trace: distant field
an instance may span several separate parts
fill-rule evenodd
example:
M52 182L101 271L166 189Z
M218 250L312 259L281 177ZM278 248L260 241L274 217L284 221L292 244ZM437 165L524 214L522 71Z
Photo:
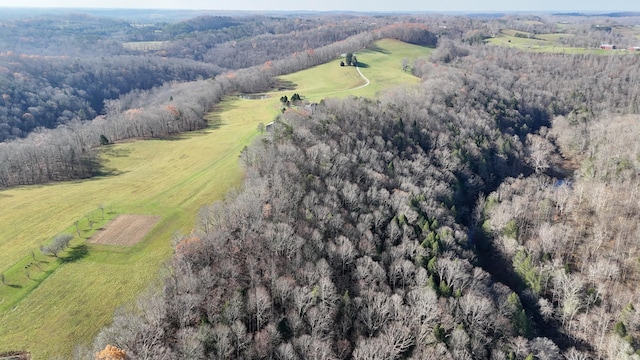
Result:
M124 48L128 50L143 51L152 51L162 50L166 48L169 42L159 41L148 41L146 42L126 42L122 44Z
M592 54L607 55L616 53L609 50L604 50L597 48L582 48L570 47L561 43L560 38L570 38L574 36L573 34L558 33L542 34L532 34L522 31L518 31L511 29L503 29L494 37L486 40L486 42L496 45L513 47L528 51L561 53L580 54L590 53ZM628 36L634 36L640 40L639 27L614 27L612 31L616 33ZM562 24L557 24L559 30L566 29L570 25Z
M575 36L572 34L555 33L553 34L536 34L535 37L550 42L557 42L562 38L571 38Z
M581 53L606 54L611 53L605 50L569 47L559 42L560 37L570 37L574 35L570 34L563 34L559 33L549 34L536 34L531 38L527 36L533 35L526 32L509 29L503 29L495 37L487 39L486 42L496 45L503 46L513 47L528 51L543 52L568 53Z
M524 22L522 23L533 25L544 25L544 23L539 21L531 20L526 20L521 22Z
M69 358L76 344L88 344L100 328L109 323L116 308L135 299L139 293L157 281L159 272L172 253L171 245L175 232L189 233L193 227L197 211L204 205L223 198L230 189L241 184L243 175L238 159L241 150L258 135L258 124L271 122L281 109L279 97L297 92L306 99L319 100L327 96L338 97L350 95L373 96L382 89L406 83L418 83L418 79L402 71L402 59L407 57L410 65L415 57L428 56L430 49L390 40L381 40L373 48L357 52L357 57L363 64L362 73L372 82L369 86L353 91L349 90L365 83L354 67L339 67L340 59L282 78L295 84L295 90L266 93L264 98L252 100L230 95L210 116L222 122L219 127L183 134L173 139L130 142L104 147L101 152L106 166L113 170L111 175L89 180L19 188L0 191L0 273L11 272L11 284L25 284L22 289L0 285L0 353L11 350L27 350L32 352L35 359L47 359L58 356ZM144 214L157 217L159 221L141 241L131 246L92 244L84 240L100 228L109 229L108 221L121 214ZM22 261L29 265L38 261L57 262L53 257L39 254L38 247L60 233L76 234L72 250L64 254L69 261L61 261L52 273L38 270L37 265L29 266L31 280L27 278ZM18 304L3 311L3 304L10 301ZM78 229L83 238L77 236Z

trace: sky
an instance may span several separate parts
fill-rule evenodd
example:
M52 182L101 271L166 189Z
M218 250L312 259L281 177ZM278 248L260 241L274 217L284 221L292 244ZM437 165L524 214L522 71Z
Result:
M426 11L449 12L459 11L478 12L545 11L574 11L595 12L640 11L640 1L634 0L538 0L534 1L502 0L349 0L90 0L0 0L0 7L46 7L69 8L128 8L151 9L186 9L209 10L312 10L319 11L342 10L387 12L392 11Z

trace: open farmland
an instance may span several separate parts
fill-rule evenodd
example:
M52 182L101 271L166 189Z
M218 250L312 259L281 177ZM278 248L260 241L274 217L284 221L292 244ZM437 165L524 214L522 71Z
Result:
M164 263L172 253L171 241L175 232L189 233L194 226L194 219L200 207L223 197L230 189L240 184L243 176L238 157L243 148L258 134L258 124L271 122L280 110L279 96L298 92L306 99L317 101L327 96L371 96L383 89L405 83L417 83L418 79L402 71L401 60L428 55L429 49L384 39L374 47L357 53L358 58L364 65L361 71L371 82L368 87L348 91L366 83L353 67L339 67L339 60L282 78L295 84L295 90L268 93L263 99L254 100L231 97L222 102L211 116L216 119L217 126L169 139L131 142L104 147L102 155L105 166L111 170L109 175L89 180L18 188L1 191L0 224L0 272L4 272L30 257L41 245L60 233L81 233L72 242L72 248L66 255L70 261L63 261L51 272L38 275L36 269L29 275L40 280L29 280L24 272L16 271L10 281L21 288L0 287L0 310L4 300L12 298L16 305L0 312L0 352L12 350L28 350L38 359L70 355L75 345L88 343L100 328L110 321L114 309L135 299L137 295L156 279ZM119 246L88 243L83 240L118 214L144 214L157 217L159 221L142 241L132 246Z
M573 43L584 44L587 38L575 29L576 25L566 24L557 24L558 32L548 33L539 33L529 32L511 29L502 29L497 32L494 37L486 39L487 43L495 45L511 47L526 51L541 52L576 54L589 54L606 55L620 52L601 49L598 47L600 43L607 43L614 40L597 42L589 41L592 45L588 47L573 45L569 45ZM637 46L635 41L630 39L638 38L639 27L619 26L613 26L609 31L611 35L617 38L621 43L615 43L624 54L628 46Z
M485 40L489 43L495 45L512 47L528 51L576 54L590 53L599 54L607 54L606 50L571 47L563 44L559 41L561 37L572 37L572 34L531 34L526 32L507 29L502 29L496 36Z

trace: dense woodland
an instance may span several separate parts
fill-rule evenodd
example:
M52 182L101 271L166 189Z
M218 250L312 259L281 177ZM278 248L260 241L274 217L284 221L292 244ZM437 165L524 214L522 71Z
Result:
M170 46L136 55L115 45L109 61L96 62L93 56L35 52L30 56L4 55L3 91L11 96L24 98L28 87L50 86L61 101L42 95L46 107L47 101L69 112L4 138L25 137L0 145L0 187L90 177L103 171L96 155L100 145L127 138L161 137L206 126L203 117L225 94L257 92L278 86L275 76L296 71L362 48L385 36L436 47L431 57L413 60L411 71L422 79L420 86L389 89L376 98L326 99L310 106L292 106L276 119L272 132L263 135L240 155L246 169L246 183L226 199L201 209L193 234L176 237L175 252L161 286L150 290L137 303L116 312L112 325L100 332L92 347L76 350L77 358L90 358L109 345L124 350L130 359L266 358L265 359L640 359L640 304L636 303L640 281L640 56L537 53L487 45L482 42L505 27L530 34L557 31L549 18L511 15L499 18L449 16L206 17L145 28L103 19L109 39L170 41ZM597 46L601 42L636 45L624 30L638 18L577 18L565 29L568 46ZM2 111L26 120L19 104ZM96 79L97 95L85 87L88 75ZM127 89L112 75L126 69ZM94 19L71 17L91 28ZM153 80L144 79L149 70L162 72ZM10 95L4 89L10 83L17 95Z

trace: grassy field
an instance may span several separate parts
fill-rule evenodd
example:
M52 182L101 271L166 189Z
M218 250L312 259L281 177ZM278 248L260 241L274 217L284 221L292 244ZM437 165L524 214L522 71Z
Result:
M529 37L530 33L508 29L503 29L494 37L486 40L487 42L495 45L513 47L528 51L543 52L565 53L570 54L583 54L587 53L600 54L610 54L611 52L606 50L569 47L559 42L560 37L570 37L574 35L570 34L535 34L534 38L524 37L520 37L523 35ZM515 36L519 33L521 36Z
M230 95L211 116L220 121L220 126L181 135L173 139L129 142L102 148L102 156L106 166L114 170L114 175L82 181L16 188L0 192L0 272L6 274L6 282L14 287L0 284L0 352L15 350L31 350L34 359L68 358L77 344L88 344L101 327L109 323L115 308L133 300L142 291L154 283L172 253L171 242L176 232L188 233L193 227L198 208L223 197L232 188L241 184L243 173L238 161L239 152L258 135L258 124L271 122L280 110L279 96L297 93L310 100L351 95L372 96L384 88L407 83L418 83L418 79L402 71L401 60L428 55L429 49L384 39L375 47L356 53L363 66L362 73L372 82L369 86L356 90L350 90L366 83L353 67L339 67L340 59L282 78L295 84L295 90L267 93L265 99L250 100ZM87 244L84 238L119 214L145 214L161 216L161 220L142 242L130 247ZM62 255L67 261L39 254L39 247L60 233L78 234L77 228L82 236L74 238L72 250Z
M402 71L402 58L410 59L409 64L415 58L429 56L431 50L424 47L403 43L399 41L388 39L378 41L375 45L356 53L362 74L371 81L370 85L354 90L366 83L353 66L340 67L340 59L299 72L280 77L284 80L295 84L297 90L268 93L273 98L279 99L283 95L291 96L296 91L308 101L318 101L327 97L343 97L348 95L372 97L382 90L403 84L416 84L420 81L409 72ZM279 109L279 104L269 100L262 100L266 104L272 104ZM261 100L252 100L257 102Z

